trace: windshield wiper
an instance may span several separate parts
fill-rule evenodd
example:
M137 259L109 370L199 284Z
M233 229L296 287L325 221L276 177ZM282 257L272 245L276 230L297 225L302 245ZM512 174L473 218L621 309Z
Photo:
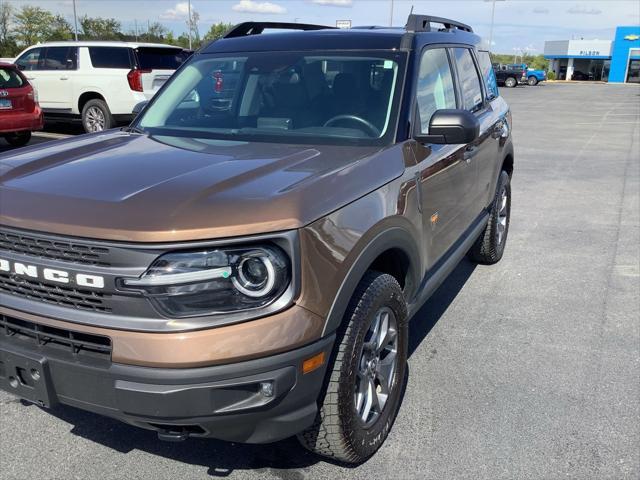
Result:
M124 127L123 126L122 131L129 133L135 133L142 134L146 134L147 132L137 127L129 126L131 127Z

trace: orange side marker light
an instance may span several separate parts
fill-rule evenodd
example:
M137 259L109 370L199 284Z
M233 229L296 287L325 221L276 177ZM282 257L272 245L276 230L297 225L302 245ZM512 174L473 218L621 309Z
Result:
M325 360L325 352L321 352L303 361L302 368L303 374L309 373L319 368L324 364Z

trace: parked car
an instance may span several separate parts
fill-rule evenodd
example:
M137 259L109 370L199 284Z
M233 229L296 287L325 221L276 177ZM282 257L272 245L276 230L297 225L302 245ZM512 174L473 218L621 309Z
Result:
M188 50L161 44L116 42L84 42L50 42L30 47L18 56L15 63L38 90L41 104L47 119L59 119L80 118L86 132L100 131L132 120L132 109L138 102L150 99L190 54Z
M498 84L509 88L513 88L526 80L526 69L519 66L515 67L510 65L494 64L493 66Z
M24 146L30 141L32 131L43 129L43 114L38 102L37 92L15 65L0 62L0 134L11 146Z
M465 255L479 263L494 264L503 257L509 228L514 155L509 107L497 90L488 52L478 50L481 40L468 25L442 18L410 14L405 29L373 28L338 29L319 25L247 22L199 50L145 107L130 127L36 147L18 157L3 157L0 178L0 326L9 335L0 334L0 387L40 406L71 405L155 431L162 440L210 437L236 442L267 443L296 435L307 449L342 462L359 464L375 453L390 432L402 401L409 345L409 321ZM220 71L225 93L227 76L232 71L233 89L222 103L215 93Z
M574 70L574 71L571 77L572 80L585 81L589 80L593 80L593 75L592 73L588 73L588 74L578 70Z
M507 69L518 71L519 70L523 70L523 75L522 79L523 83L526 83L531 86L536 86L541 82L546 80L547 76L546 71L529 68L527 64L521 63L523 64L514 64L506 65Z

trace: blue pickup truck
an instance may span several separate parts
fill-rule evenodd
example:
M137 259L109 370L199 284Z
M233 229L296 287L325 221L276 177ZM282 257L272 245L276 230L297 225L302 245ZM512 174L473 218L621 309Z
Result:
M509 69L520 69L524 71L524 74L522 78L523 83L526 83L531 86L536 86L540 82L547 80L546 71L542 70L537 70L530 68L525 64L511 64L506 66Z

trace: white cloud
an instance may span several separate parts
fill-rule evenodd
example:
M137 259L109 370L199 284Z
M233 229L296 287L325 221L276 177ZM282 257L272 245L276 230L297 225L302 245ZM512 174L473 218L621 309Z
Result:
M232 9L237 12L249 13L270 14L283 14L287 12L286 8L280 5L275 4L267 1L263 2L259 2L251 0L240 0L240 2L234 5Z
M173 20L186 19L188 16L188 11L189 9L188 2L178 2L174 8L167 9L164 14L160 15L160 18L164 20ZM192 3L191 8L193 12L194 8Z
M602 11L596 8L587 8L586 6L582 5L575 5L567 10L567 13L571 14L586 15L598 15L602 13Z
M544 7L536 7L533 9L533 13L540 14L549 14L549 9L548 9Z
M352 6L353 2L352 0L310 0L315 4L329 6L348 7Z

